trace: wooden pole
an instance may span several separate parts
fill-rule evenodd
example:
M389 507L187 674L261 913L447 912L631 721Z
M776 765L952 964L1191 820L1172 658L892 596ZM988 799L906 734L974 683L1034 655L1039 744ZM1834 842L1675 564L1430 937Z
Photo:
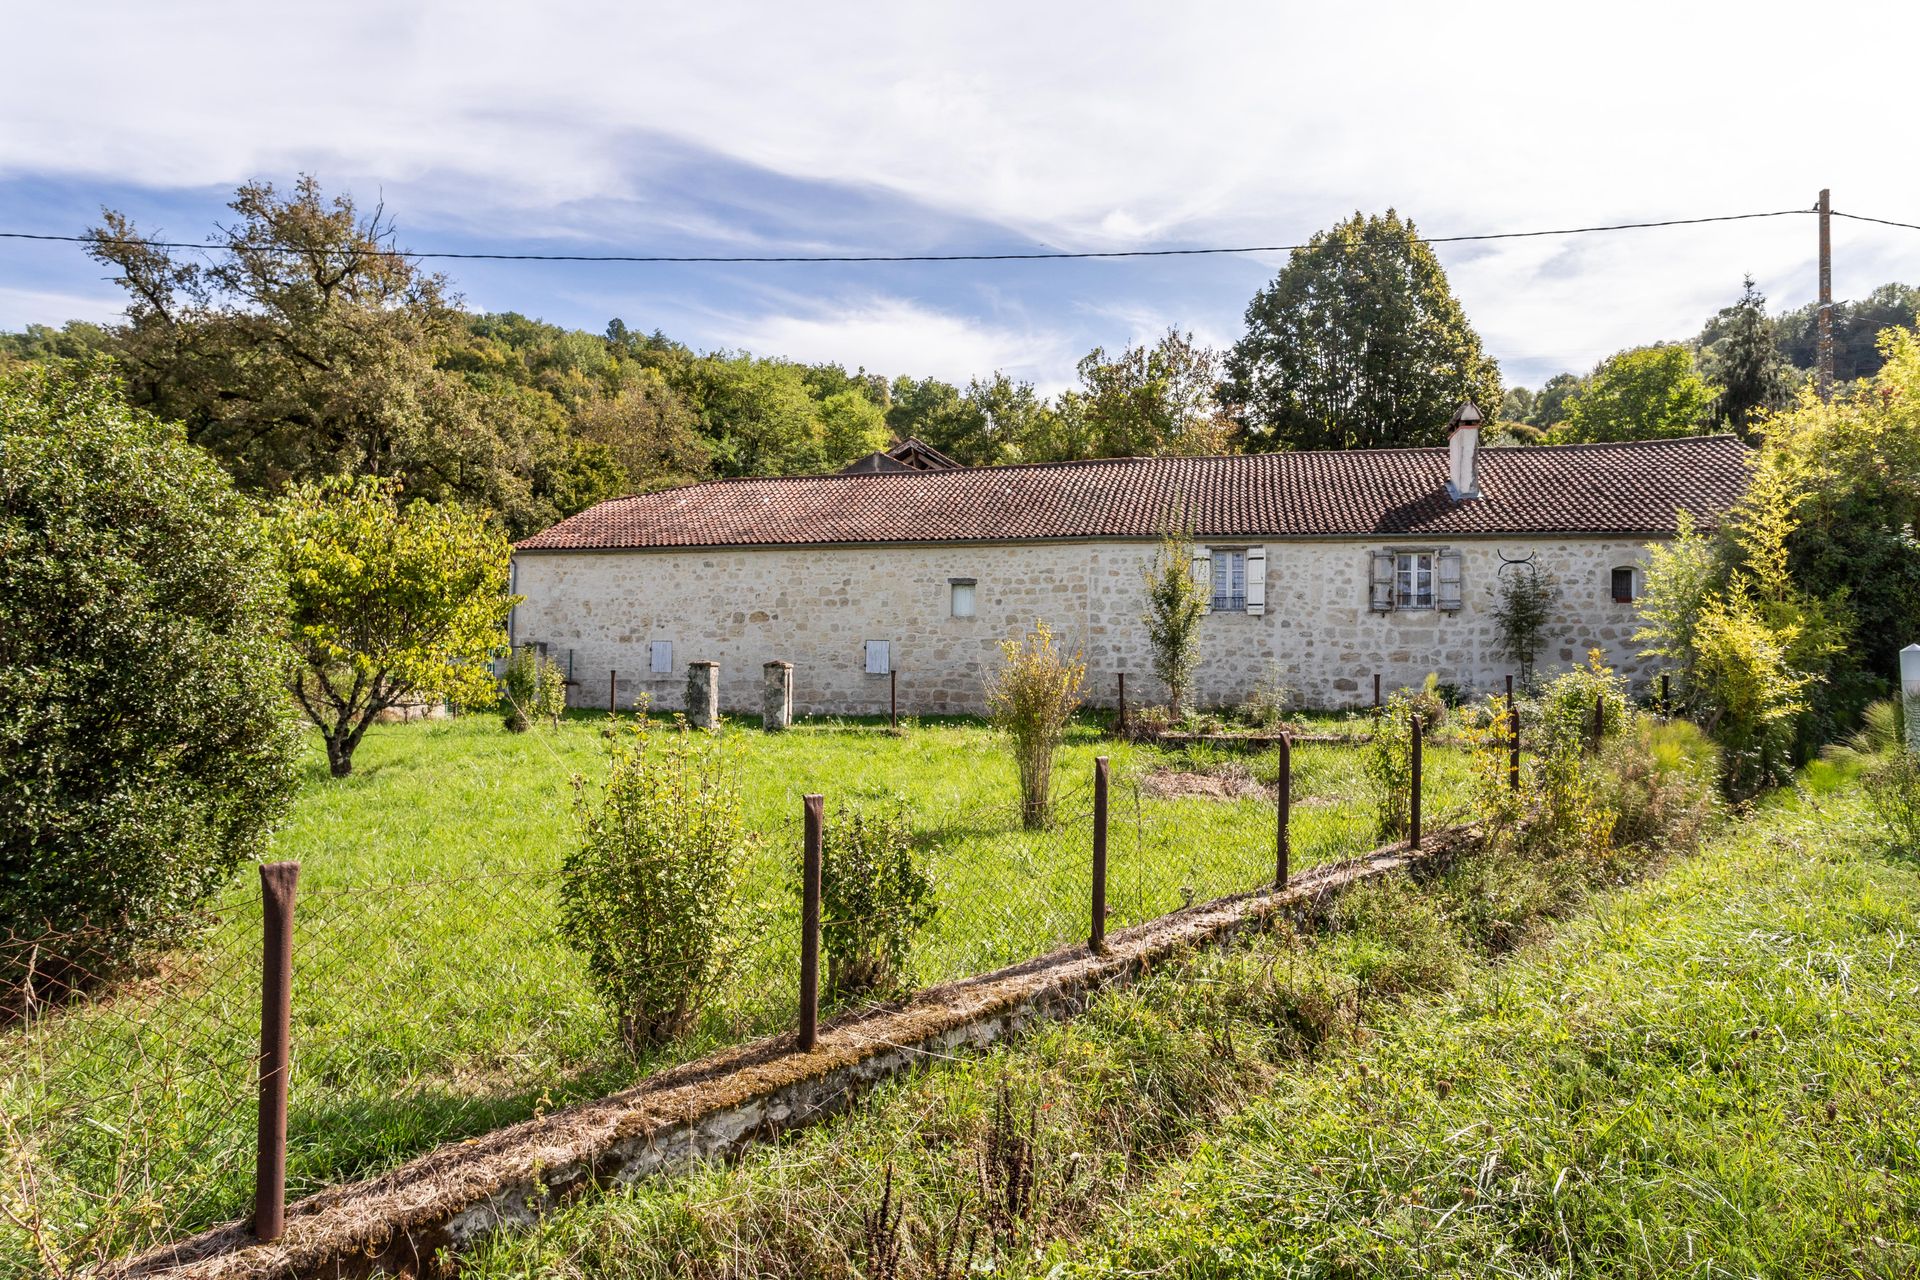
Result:
M1818 220L1817 392L1824 401L1831 398L1834 379L1834 347L1832 321L1831 216L1830 190L1822 188L1817 204Z
M609 679L609 710L612 714L617 710L616 693L617 669L610 668Z
M1663 718L1670 719L1672 714L1670 690L1670 674L1662 673L1660 680L1660 698Z
M800 1003L797 1048L803 1052L811 1052L817 1046L819 960L823 834L823 795L809 794L803 798L804 829L802 926L800 968Z
M1275 892L1287 889L1290 871L1291 743L1290 734L1283 730L1278 739L1279 761L1277 785L1277 816Z
M1418 714L1411 717L1411 765L1409 849L1418 850L1420 846L1421 832L1422 766L1422 723Z
M1507 695L1509 742L1508 781L1510 791L1517 792L1519 788L1520 776L1520 719L1518 707L1512 695L1513 679L1510 674L1507 678Z
M1097 953L1104 953L1107 909L1109 757L1099 756L1095 760L1091 924L1088 948Z
M1373 674L1373 711L1377 716L1382 706L1381 683L1381 676L1378 672Z
M288 1088L290 1069L290 1038L292 922L299 863L281 862L259 866L263 904L263 954L260 1051L258 1067L258 1118L253 1236L262 1242L276 1240L284 1229Z

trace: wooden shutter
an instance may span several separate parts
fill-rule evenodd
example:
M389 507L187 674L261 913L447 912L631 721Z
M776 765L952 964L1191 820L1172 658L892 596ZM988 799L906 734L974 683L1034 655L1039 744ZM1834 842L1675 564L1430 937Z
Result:
M668 641L655 641L650 643L650 674L670 674L672 669L672 643Z
M1266 552L1264 547L1254 547L1247 550L1245 562L1245 609L1247 613L1257 615L1265 613Z
M1202 586L1203 612L1210 612L1213 589L1212 557L1209 549L1196 547L1193 554L1192 573L1195 581Z
M1394 605L1394 558L1392 553L1387 551L1373 551L1371 555L1370 572L1370 609L1376 612L1390 612Z
M1435 603L1438 610L1448 612L1456 612L1462 609L1462 583L1461 556L1459 552L1449 550L1438 552L1435 557Z
M870 640L865 642L865 669L867 674L890 674L890 646L888 641L876 641Z

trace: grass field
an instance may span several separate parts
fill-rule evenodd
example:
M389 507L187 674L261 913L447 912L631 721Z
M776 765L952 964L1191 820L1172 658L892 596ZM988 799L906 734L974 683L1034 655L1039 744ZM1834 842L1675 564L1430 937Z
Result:
M1362 890L1317 935L1267 935L1099 1000L1082 1018L888 1085L848 1118L723 1166L591 1195L525 1235L502 1237L465 1260L463 1275L486 1277L936 1276L952 1252L1005 1276L1910 1276L1920 1270L1920 1123L1909 1104L1920 1050L1920 870L1867 822L1857 793L1823 769L1809 791L1777 795L1650 880L1611 889L1612 872L1469 858L1434 881ZM885 1188L896 1225L874 1232Z
M1241 758L1265 790L1239 799L1153 798L1138 786L1152 769L1196 761L1102 738L1090 723L1074 727L1057 768L1058 821L1047 831L1020 829L1012 758L977 721L913 723L896 736L878 722L803 723L782 736L738 728L746 819L758 838L744 881L736 976L685 1041L641 1063L622 1052L572 953L556 935L557 869L573 832L574 778L600 775L607 717L577 713L556 729L508 736L493 717L379 727L367 736L350 779L330 780L316 748L297 807L275 841L274 856L303 864L296 924L290 1191L294 1195L385 1167L434 1145L625 1085L650 1070L733 1039L790 1026L795 1011L800 796L819 790L833 808L847 798L903 797L935 878L940 909L915 955L915 980L927 983L992 968L1086 937L1093 756L1109 754L1114 768L1109 898L1116 928L1207 897L1256 888L1273 875L1273 757ZM206 940L94 1003L0 1035L10 1172L7 1192L25 1226L0 1227L0 1267L61 1250L78 1259L124 1252L244 1212L250 1196L258 973L259 897L250 871L218 902ZM1355 751L1340 746L1295 751L1294 867L1357 852L1376 842ZM1431 752L1426 795L1433 825L1455 804L1465 764L1451 751ZM1197 766L1218 769L1229 755L1208 750Z

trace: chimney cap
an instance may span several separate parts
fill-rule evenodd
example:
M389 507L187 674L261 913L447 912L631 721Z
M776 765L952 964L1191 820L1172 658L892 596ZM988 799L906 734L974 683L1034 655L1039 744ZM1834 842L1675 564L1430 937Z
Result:
M1481 411L1469 400L1461 403L1450 420L1449 427L1450 431L1463 426L1471 426L1478 427L1483 420Z

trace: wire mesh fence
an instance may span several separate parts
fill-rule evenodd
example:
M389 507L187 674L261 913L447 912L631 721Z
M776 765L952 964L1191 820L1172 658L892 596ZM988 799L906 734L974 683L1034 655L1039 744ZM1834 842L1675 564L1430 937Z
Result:
M563 925L564 876L558 867L482 867L412 879L358 880L314 873L300 886L292 919L293 963L285 1191L290 1198L384 1170L436 1146L623 1088L676 1061L797 1026L800 1008L802 797L796 791L776 818L757 820L713 969L676 1037L636 1052L627 1044ZM72 974L65 986L10 1005L0 1024L0 1272L35 1274L137 1251L249 1213L256 1183L256 1078L260 1067L263 911L257 886L238 885L192 923L179 944L133 968ZM1009 793L828 794L823 815L829 829L860 805L905 805L915 854L933 884L931 917L918 921L902 972L857 994L834 979L835 938L871 922L825 914L827 1015L1085 943L1092 928L1096 787L1091 769L1059 776L1043 816ZM1280 836L1280 754L1194 751L1136 753L1113 772L1106 795L1106 929L1141 924L1191 904L1272 885ZM1302 743L1292 748L1287 829L1293 870L1357 854L1384 840L1362 753L1347 743ZM18 973L90 951L87 937L41 933L0 940L0 972L18 995ZM1466 764L1441 751L1429 753L1425 789L1433 829L1460 816Z

